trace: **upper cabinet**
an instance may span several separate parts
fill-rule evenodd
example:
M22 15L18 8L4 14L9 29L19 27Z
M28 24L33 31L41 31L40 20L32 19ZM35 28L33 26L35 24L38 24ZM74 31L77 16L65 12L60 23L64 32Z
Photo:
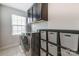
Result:
M32 23L33 19L31 18L33 18L32 14L33 16L32 10L33 12L32 8L30 8L27 13L28 21L28 23Z
M36 21L37 19L37 7L35 3L32 7L33 9L33 16L32 14L33 18L33 21Z
M36 21L45 20L43 21L48 21L48 4L46 3L34 3L36 4L32 4L34 5L29 9L27 13L28 13L28 19L30 23Z
M46 3L42 3L41 6L41 18L42 20L46 20L47 22L48 18L48 4Z

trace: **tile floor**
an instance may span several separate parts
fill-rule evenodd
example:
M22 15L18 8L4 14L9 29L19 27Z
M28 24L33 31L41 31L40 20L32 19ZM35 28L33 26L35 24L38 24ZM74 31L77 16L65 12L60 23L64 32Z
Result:
M22 49L21 46L14 46L16 47L9 48L2 50L0 50L0 56L25 56L25 54L24 54Z

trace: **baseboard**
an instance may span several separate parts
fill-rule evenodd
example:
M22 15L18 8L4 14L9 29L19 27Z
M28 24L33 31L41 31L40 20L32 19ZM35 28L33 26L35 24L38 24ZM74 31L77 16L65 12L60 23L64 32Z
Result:
M21 45L18 43L14 44L10 44L2 47L0 47L0 50L3 50L9 48L16 46L17 46Z

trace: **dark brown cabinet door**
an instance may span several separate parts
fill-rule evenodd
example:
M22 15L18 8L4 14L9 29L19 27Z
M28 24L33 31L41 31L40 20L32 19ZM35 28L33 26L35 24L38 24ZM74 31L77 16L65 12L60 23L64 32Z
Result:
M30 55L35 56L39 56L39 33L32 33L31 44L31 52L32 54Z
M41 6L41 18L42 20L46 20L47 22L48 18L48 4L46 3L42 3Z

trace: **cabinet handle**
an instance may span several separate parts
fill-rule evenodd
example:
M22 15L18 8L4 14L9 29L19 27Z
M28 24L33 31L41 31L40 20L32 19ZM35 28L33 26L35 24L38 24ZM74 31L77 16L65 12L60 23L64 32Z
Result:
M55 33L51 33L49 34L53 34Z
M66 35L64 36L71 37L71 35L70 35Z
M43 33L44 33L44 31L40 32Z

